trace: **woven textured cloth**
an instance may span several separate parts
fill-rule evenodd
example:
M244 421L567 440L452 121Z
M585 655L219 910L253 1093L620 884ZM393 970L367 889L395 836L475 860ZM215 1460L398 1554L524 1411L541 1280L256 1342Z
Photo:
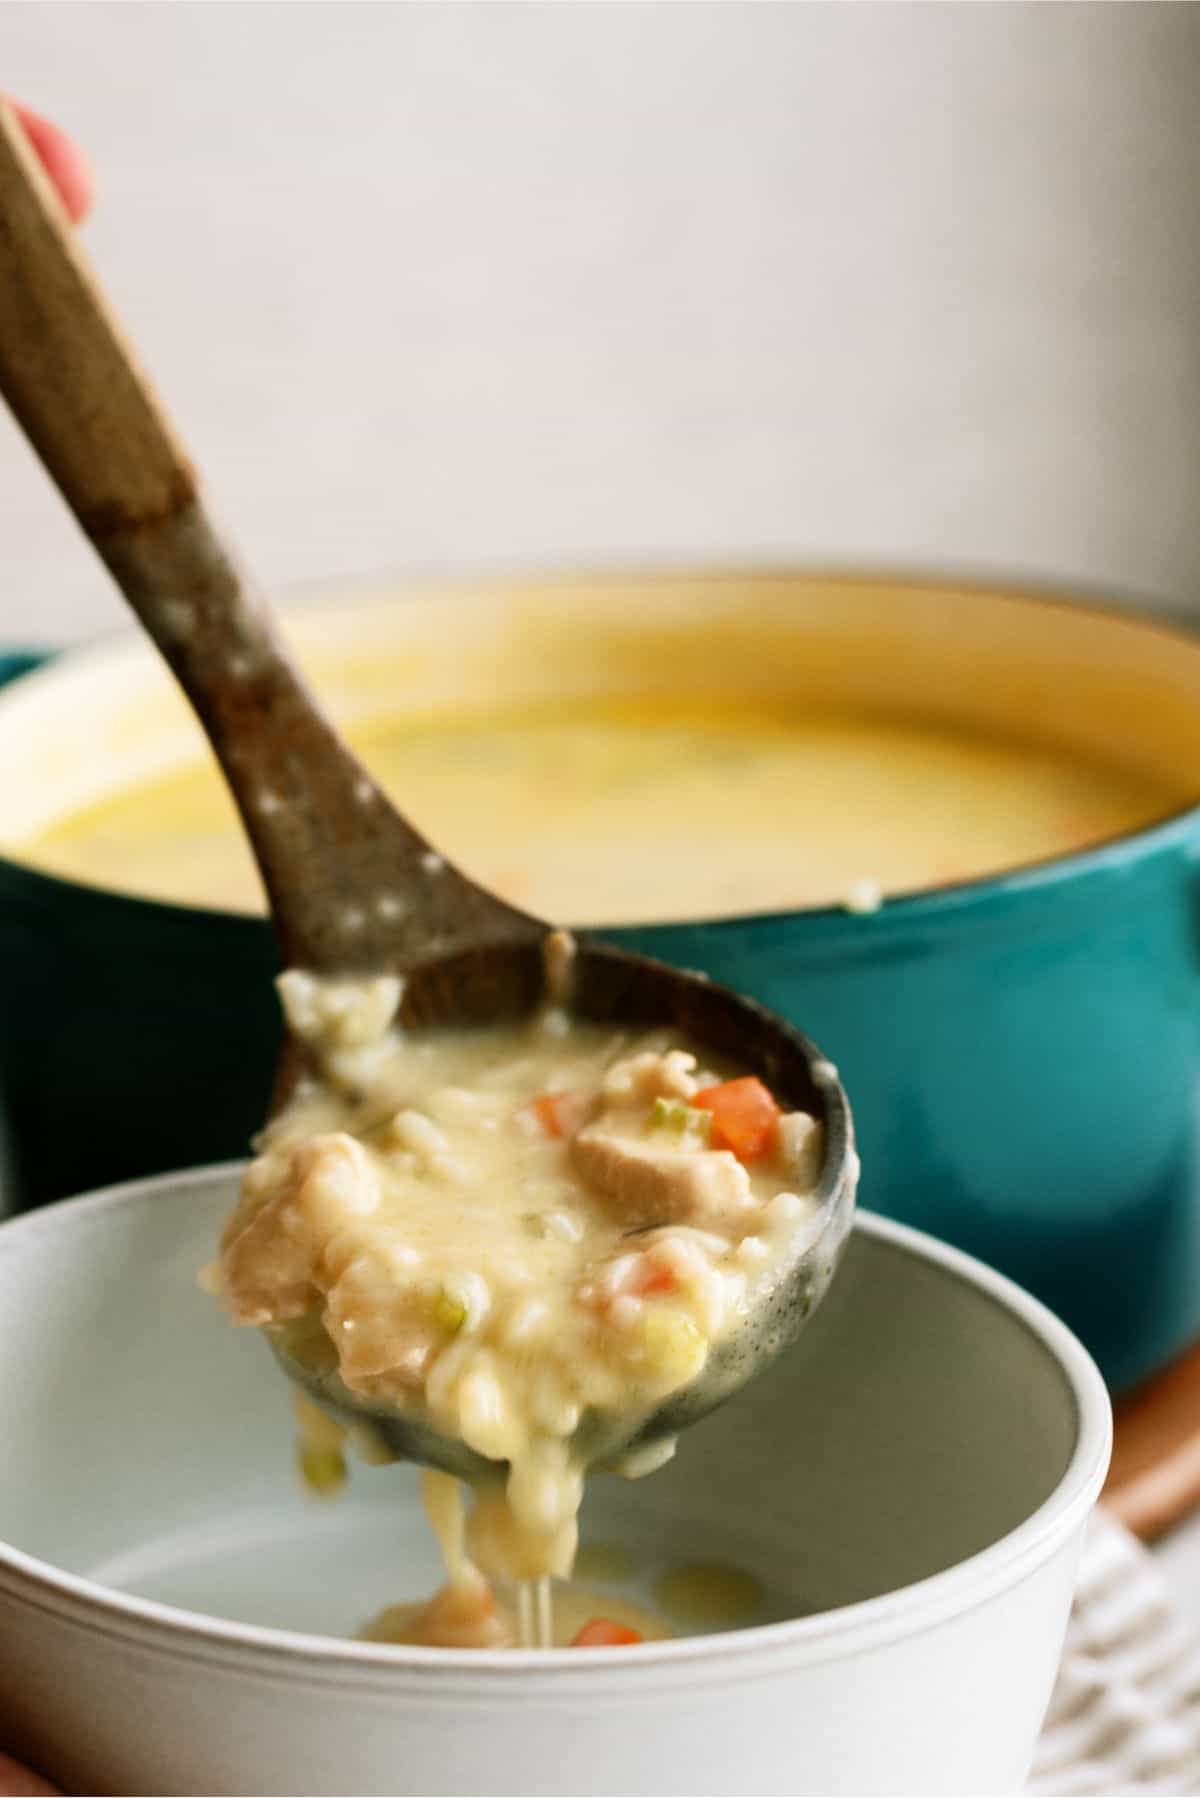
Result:
M1121 1526L1098 1514L1090 1526L1059 1676L1035 1757L1028 1790L1048 1798L1070 1798L1076 1794L1120 1795L1137 1793L1200 1794L1200 1642L1175 1614L1161 1572L1150 1554Z

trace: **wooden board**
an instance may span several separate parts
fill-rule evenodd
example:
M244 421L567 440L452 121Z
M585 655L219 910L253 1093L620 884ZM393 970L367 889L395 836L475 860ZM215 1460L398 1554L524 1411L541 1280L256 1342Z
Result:
M1116 1402L1113 1462L1101 1502L1139 1537L1150 1542L1200 1506L1200 1345L1196 1344L1164 1371Z

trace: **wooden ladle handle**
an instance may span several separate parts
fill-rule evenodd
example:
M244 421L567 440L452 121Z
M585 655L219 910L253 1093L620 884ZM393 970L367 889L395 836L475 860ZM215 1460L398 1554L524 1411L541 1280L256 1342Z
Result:
M9 104L0 97L0 389L79 522L171 667L201 719L231 787L266 884L285 961L324 972L404 967L472 941L530 934L536 925L441 862L424 838L394 810L330 725L278 639L267 608L209 515L193 468L105 299L55 192Z
M0 375L7 401L81 525L98 549L123 535L174 516L196 500L196 475L97 285L58 196L9 103L0 94Z

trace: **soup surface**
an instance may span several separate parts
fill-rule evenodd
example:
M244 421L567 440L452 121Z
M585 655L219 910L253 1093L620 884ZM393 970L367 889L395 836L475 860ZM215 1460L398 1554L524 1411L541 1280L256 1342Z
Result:
M566 709L402 721L348 734L385 788L448 857L508 899L560 923L597 925L661 921L829 904L871 905L876 897L974 877L1074 850L1145 824L1192 800L1185 782L1008 739L879 716L814 715L795 708L655 702L653 707L590 701ZM262 909L261 889L228 797L214 769L197 765L64 817L23 846L25 857L51 872L156 898L236 910Z

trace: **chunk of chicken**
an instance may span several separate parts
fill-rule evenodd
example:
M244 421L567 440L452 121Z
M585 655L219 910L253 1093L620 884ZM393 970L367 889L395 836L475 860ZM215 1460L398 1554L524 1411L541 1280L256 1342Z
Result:
M579 1131L571 1145L571 1161L586 1184L611 1202L631 1227L647 1223L676 1223L721 1228L743 1221L755 1205L748 1172L731 1153L676 1146L616 1131L610 1119L601 1119Z
M222 1277L231 1314L237 1323L254 1325L300 1317L315 1301L314 1278L318 1257L346 1220L375 1210L380 1197L378 1180L364 1146L345 1133L337 1132L313 1138L288 1153L263 1156L246 1171L241 1201L224 1230L221 1248Z
M361 1389L364 1382L386 1375L393 1385L419 1387L425 1377L438 1340L434 1310L435 1298L427 1285L398 1275L383 1257L353 1252L328 1290L324 1314L325 1329L337 1349L342 1380L353 1390Z
M386 1608L361 1631L364 1640L445 1648L493 1648L513 1646L513 1632L497 1605L491 1587L480 1575L445 1585L425 1605L397 1605Z

